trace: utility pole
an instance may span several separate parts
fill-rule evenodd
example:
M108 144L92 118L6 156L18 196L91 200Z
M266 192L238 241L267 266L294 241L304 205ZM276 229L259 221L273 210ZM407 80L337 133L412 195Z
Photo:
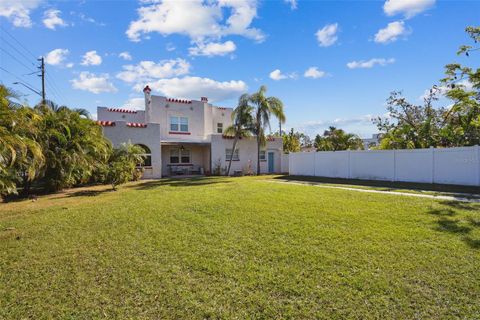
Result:
M42 92L41 90L42 96L42 104L45 104L46 101L45 96L45 69L44 58L43 55L40 59L36 59L41 62L41 66L39 68L41 72L41 75L37 75L40 76L42 79Z

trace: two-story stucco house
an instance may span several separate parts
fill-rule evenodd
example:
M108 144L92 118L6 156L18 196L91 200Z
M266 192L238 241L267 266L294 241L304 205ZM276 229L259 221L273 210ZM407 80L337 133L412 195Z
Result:
M232 108L216 107L209 103L207 98L203 97L199 100L191 100L175 99L152 95L150 89L147 85L143 90L145 97L145 110L114 109L103 107L97 107L98 123L102 125L105 136L110 139L114 146L127 142L140 145L145 149L144 178L159 178L163 176L168 176L198 174L224 174L232 153L233 139L223 136L224 130L232 124ZM236 151L233 155L231 174L242 172L256 172L257 164L257 155L256 142L254 138L239 140ZM265 147L261 152L261 173L277 173L281 172L282 137L270 138Z

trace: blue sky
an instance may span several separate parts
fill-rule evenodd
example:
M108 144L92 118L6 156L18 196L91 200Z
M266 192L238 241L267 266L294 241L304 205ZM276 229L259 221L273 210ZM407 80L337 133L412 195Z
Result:
M424 92L442 77L444 65L451 62L474 63L473 58L456 57L457 46L469 42L464 30L467 25L479 25L480 1L399 0L377 1L189 1L84 1L0 0L1 47L0 56L0 81L26 95L22 97L32 104L38 102L38 96L21 86L12 84L20 79L40 90L40 79L34 75L27 75L34 70L35 57L45 55L47 62L47 97L61 104L86 108L94 115L98 106L142 108L142 87L149 83L155 94L173 97L197 99L205 95L216 105L233 107L240 93L255 91L262 83L268 87L268 94L279 97L285 104L287 125L310 135L320 133L331 124L366 137L376 132L369 118L385 114L385 101L391 90L402 90L412 102L419 103Z

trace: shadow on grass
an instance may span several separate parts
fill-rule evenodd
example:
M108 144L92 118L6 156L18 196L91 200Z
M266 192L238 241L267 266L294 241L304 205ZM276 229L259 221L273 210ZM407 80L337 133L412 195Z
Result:
M112 192L115 190L111 189L106 189L104 190L84 190L73 192L68 193L67 192L66 197L94 197L104 193Z
M231 181L223 179L220 177L193 177L191 178L166 178L158 180L154 180L143 182L135 185L127 186L125 188L130 188L138 190L148 190L163 186L178 187L191 187L206 186L216 184L220 184L231 183Z
M401 189L406 189L424 191L430 191L450 193L467 193L480 195L480 187L469 186L434 184L421 183L397 182L374 180L345 179L341 178L314 177L312 176L293 176L285 175L275 177L274 179L305 182L312 182L332 184L347 185L366 186L368 187L383 188L380 190L389 191Z
M436 224L435 230L437 231L451 233L460 236L462 241L463 241L469 246L474 249L480 249L480 239L474 239L471 235L472 231L480 227L480 219L475 218L470 216L465 218L466 219L450 218L457 215L457 213L454 209L472 210L476 210L474 207L464 203L458 203L454 201L443 201L442 204L446 206L451 206L451 208L432 208L426 213L439 217L435 222Z

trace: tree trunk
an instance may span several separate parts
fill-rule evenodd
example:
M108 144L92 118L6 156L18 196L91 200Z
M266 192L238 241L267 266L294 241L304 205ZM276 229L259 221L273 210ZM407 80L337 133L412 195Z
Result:
M235 135L234 143L233 144L232 153L230 158L228 167L227 172L227 178L229 175L230 171L233 158L238 140L238 135Z
M260 147L261 143L260 138L257 134L257 175L260 175Z
M282 137L282 130L281 121L279 121L279 136Z

